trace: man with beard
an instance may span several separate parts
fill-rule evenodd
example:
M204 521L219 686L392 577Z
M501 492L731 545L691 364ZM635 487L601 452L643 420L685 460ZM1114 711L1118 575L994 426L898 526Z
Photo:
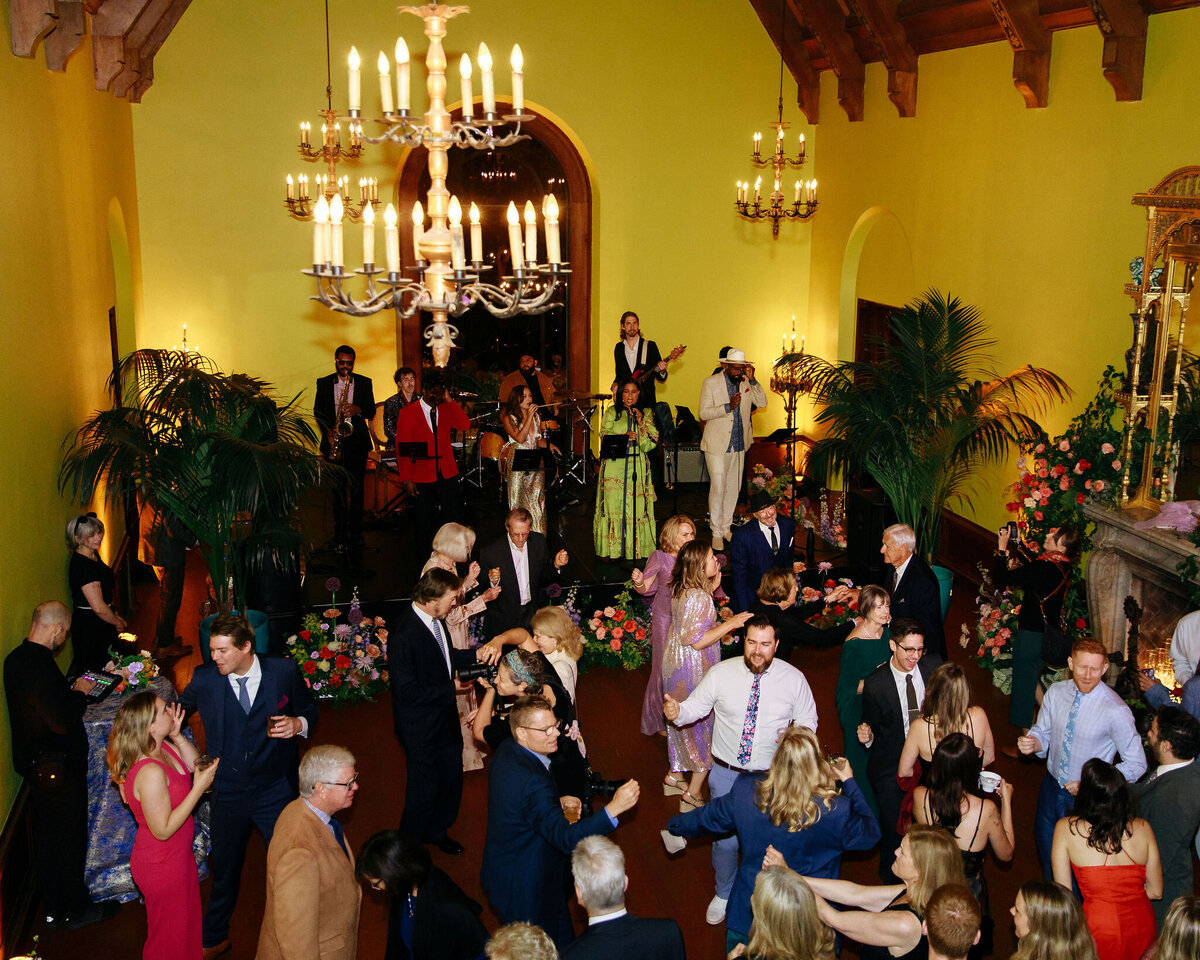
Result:
M556 394L552 380L538 369L536 358L529 354L520 355L518 370L512 372L502 382L499 393L502 401L510 395L512 389L518 386L527 386L531 391L535 405L540 406L555 403Z
M667 720L682 728L713 713L715 719L712 740L712 768L708 782L712 799L728 793L740 773L759 773L769 768L782 730L794 725L817 729L817 712L811 690L802 672L785 661L774 659L778 644L773 625L761 615L745 622L744 658L725 660L710 668L690 696L681 703L665 695L663 712ZM735 836L715 841L711 850L717 890L706 911L706 922L715 925L722 922L738 866L738 844Z

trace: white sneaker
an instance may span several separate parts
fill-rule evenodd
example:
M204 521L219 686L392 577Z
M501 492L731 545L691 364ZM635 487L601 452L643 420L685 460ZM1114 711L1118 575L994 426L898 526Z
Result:
M714 896L708 905L705 916L706 922L711 925L719 925L724 921L726 913L727 899L719 896Z
M664 846L668 854L675 854L681 851L686 847L687 843L685 838L675 836L664 828L660 833Z

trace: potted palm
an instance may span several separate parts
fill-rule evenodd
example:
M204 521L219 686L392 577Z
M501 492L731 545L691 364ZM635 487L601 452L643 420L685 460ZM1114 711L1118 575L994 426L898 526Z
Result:
M930 560L937 546L943 507L952 499L968 503L970 488L980 468L1001 462L1023 438L1044 433L1032 414L1070 395L1070 388L1055 372L1027 365L1005 375L992 371L985 325L979 310L932 289L892 314L889 340L879 343L880 357L876 364L851 361L832 363L800 353L780 360L794 363L813 380L812 396L818 407L816 422L824 426L827 435L816 443L808 460L808 472L827 481L839 474L845 478L871 476L887 497L900 521L916 531L918 553Z
M85 504L102 492L105 499L124 504L132 494L174 517L196 538L208 568L219 610L245 609L247 578L265 567L296 571L304 542L292 516L303 492L338 473L317 454L317 436L298 408L299 394L284 404L272 396L268 383L240 374L224 375L209 359L195 353L170 350L140 350L124 358L118 370L121 402L90 417L70 441L60 473L60 487Z

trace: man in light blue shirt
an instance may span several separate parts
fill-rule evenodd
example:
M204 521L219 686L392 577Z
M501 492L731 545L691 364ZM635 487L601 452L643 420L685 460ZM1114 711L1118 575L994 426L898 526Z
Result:
M1118 753L1121 758L1116 767L1130 783L1136 782L1147 768L1146 756L1131 711L1118 694L1102 682L1108 666L1107 651L1094 639L1077 639L1067 664L1072 678L1052 685L1045 695L1035 723L1027 735L1017 739L1017 747L1022 754L1047 758L1047 774L1040 789L1035 822L1035 839L1045 878L1052 881L1051 848L1055 823L1072 811L1083 765L1095 756L1110 763Z

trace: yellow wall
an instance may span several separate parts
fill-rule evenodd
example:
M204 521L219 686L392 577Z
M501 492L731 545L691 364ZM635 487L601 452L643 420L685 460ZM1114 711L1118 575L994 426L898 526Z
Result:
M592 385L608 384L619 315L625 308L639 311L645 331L664 348L687 342L690 350L674 369L665 399L695 407L701 379L712 370L719 347L730 342L767 361L782 329L807 303L808 226L786 225L778 242L762 224L741 223L731 213L735 180L751 177L751 134L774 118L778 79L778 56L749 3L727 0L563 3L558 0L474 0L470 14L451 21L446 47L450 63L485 39L501 65L513 43L520 42L525 56L525 86L530 105L555 114L575 137L594 172ZM185 321L193 340L225 366L250 369L294 392L330 370L332 348L343 340L358 347L359 369L389 389L395 357L394 318L345 319L309 302L310 282L299 273L310 256L310 228L284 215L283 175L318 169L300 161L295 146L299 120L318 122L325 89L323 21L321 5L269 3L207 0L191 7L156 59L156 83L135 113L147 309L141 344L170 344ZM369 65L403 33L421 64L414 66L414 87L424 104L424 40L417 20L378 0L347 0L331 6L335 104L345 107L345 56L352 42L364 56L363 102L377 105L378 86ZM399 149L373 147L370 162L350 166L351 176L379 175L381 196L389 196ZM359 250L358 227L347 229L346 250ZM510 90L506 69L497 69L497 93ZM784 115L795 122L801 115L790 101ZM459 97L456 70L449 97Z
M1065 377L1077 395L1042 421L1053 434L1090 399L1105 364L1121 365L1130 341L1130 301L1122 294L1130 260L1144 251L1144 212L1128 202L1133 193L1148 190L1174 168L1200 162L1200 128L1189 120L1200 111L1200 86L1195 79L1195 52L1200 41L1200 8L1151 17L1143 101L1119 104L1100 70L1102 39L1094 27L1054 33L1049 107L1030 111L1010 83L1012 54L1004 43L920 57L917 118L901 120L886 97L886 72L878 64L867 68L865 121L851 125L836 103L835 84L824 78L817 150L823 170L821 211L812 223L810 322L826 329L825 357L851 353L853 330L838 319L854 306L842 283L846 249L858 220L873 206L892 211L867 238L857 276L861 296L904 300L934 285L982 308L996 337L996 368L1005 372L1025 362L1048 367ZM1002 485L1016 478L1012 468L987 479L966 514L988 527L1004 520Z
M56 488L62 441L96 408L107 404L103 384L111 368L108 308L119 303L122 349L131 349L140 270L136 257L137 221L130 107L93 88L90 43L85 42L62 74L48 73L40 54L31 61L9 55L8 2L0 2L0 88L5 142L14 146L5 157L4 229L0 234L0 302L5 306L0 331L0 354L8 359L9 375L4 379L0 439L7 466L0 473L0 537L6 559L0 585L1 649L5 655L26 635L33 606L45 599L69 600L66 577L65 525L79 510L60 497ZM113 202L122 213L129 247L136 252L126 267L120 295L115 287L109 236ZM20 781L11 768L8 722L0 720L0 812L8 811ZM105 556L120 542L120 522L110 523ZM59 658L65 669L69 652Z

